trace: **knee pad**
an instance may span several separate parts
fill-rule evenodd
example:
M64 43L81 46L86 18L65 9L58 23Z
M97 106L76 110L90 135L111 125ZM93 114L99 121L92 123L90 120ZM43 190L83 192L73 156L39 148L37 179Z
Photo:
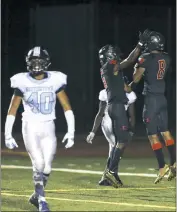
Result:
M34 160L33 169L34 170L38 172L43 172L44 170L45 165L44 167L44 161L42 160L37 159L39 160L35 161Z
M50 174L51 172L51 165L45 165L43 173L46 174Z

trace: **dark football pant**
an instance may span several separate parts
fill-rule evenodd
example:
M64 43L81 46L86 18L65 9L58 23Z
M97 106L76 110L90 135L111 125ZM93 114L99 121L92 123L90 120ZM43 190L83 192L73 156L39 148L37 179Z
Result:
M123 143L127 141L129 137L128 129L129 123L128 125L128 120L127 113L126 113L124 104L116 103L118 104L113 103L115 104L109 104L108 107L108 113L112 121L113 128L113 132L115 136L116 143Z
M112 121L112 125L113 131L115 138L115 144L113 148L110 156L110 160L108 165L108 169L113 172L116 173L118 172L118 165L121 157L124 151L126 143L128 142L130 135L129 136L128 125L128 120L124 104L117 103L113 103L108 105L108 113Z
M158 133L159 132L163 132L168 131L168 118L167 105L167 101L164 95L146 95L144 99L143 118L143 120L146 126L146 130L148 135L153 135Z

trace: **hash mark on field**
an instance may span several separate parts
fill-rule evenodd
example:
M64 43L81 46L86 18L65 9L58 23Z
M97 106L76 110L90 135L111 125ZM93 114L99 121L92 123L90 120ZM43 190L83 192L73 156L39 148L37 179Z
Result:
M85 170L74 169L60 168L53 168L52 171L56 171L67 172L73 173L88 174L92 174L101 175L104 173L101 171ZM139 173L126 173L120 172L119 175L122 176L129 176L144 177L148 177L153 178L158 176L155 174ZM30 166L24 166L8 165L1 165L1 168L4 169L25 169L30 170L33 168ZM165 177L167 177L166 175Z
M69 164L67 165L71 167L76 166L76 164Z
M90 168L92 168L92 165L88 164L89 165L85 165L85 167Z
M126 170L135 170L137 168L135 167L127 167Z
M45 198L51 200L63 201L76 202L91 203L104 204L117 205L121 206L138 207L151 208L168 209L174 209L175 211L176 207L171 206L155 205L136 204L134 203L126 203L120 202L122 203L114 202L107 202L103 201L89 200L73 199L60 198L50 197ZM20 197L24 197L29 198L29 196L27 195L21 195L9 193L1 193L1 195L7 196Z

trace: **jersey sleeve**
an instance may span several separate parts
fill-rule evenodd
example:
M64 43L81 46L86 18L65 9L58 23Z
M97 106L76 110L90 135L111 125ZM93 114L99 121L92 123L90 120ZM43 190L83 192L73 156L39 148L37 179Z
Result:
M21 91L21 93L24 93L24 88L23 84L24 80L23 78L23 74L19 73L20 74L17 74L11 77L10 80L11 84L11 88L17 89Z
M14 96L18 96L23 97L23 93L21 92L22 91L17 88L15 88L14 91Z
M129 105L135 102L137 98L136 94L134 93L136 92L131 91L133 92L127 93L126 94L126 95L128 99L128 103Z
M112 73L115 75L117 75L119 70L120 70L120 65L117 60L109 60L107 63L107 69L109 74Z
M143 55L139 56L137 63L135 64L135 68L141 68L139 67L144 68L146 69L147 67L148 59L148 55L146 54L141 54Z
M107 101L107 95L106 90L102 90L101 92L100 90L99 96L99 100L102 101Z
M65 89L65 88L67 84L67 75L61 72L55 72L53 77L54 77L55 83L55 92L57 93L64 89Z

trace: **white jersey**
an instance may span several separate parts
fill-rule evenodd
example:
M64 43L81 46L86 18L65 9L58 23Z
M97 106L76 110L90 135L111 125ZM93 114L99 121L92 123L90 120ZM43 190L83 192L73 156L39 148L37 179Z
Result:
M134 103L135 102L137 98L135 93L133 91L129 93L126 93L127 99L128 97L128 102L125 106L125 110L127 110L130 104ZM106 101L108 104L107 94L106 89L104 89L100 91L99 96L99 100L102 101ZM105 113L106 115L108 113L107 108L106 106Z
M26 121L41 122L45 121L54 120L56 117L55 113L56 97L56 91L58 91L63 86L67 84L67 75L63 74L62 72L52 71L47 71L48 77L41 80L37 80L31 77L29 72L27 73L21 73L17 74L10 78L11 82L11 87L13 88L17 88L23 93L23 97L22 100L24 108L24 112L22 114L22 120Z

